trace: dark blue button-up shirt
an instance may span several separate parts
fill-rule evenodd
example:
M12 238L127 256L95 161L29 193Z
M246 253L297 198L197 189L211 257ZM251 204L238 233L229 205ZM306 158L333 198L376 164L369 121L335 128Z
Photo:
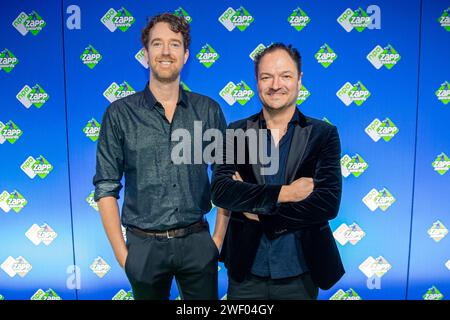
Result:
M273 240L269 240L263 233L251 271L255 275L262 277L269 277L273 279L278 279L296 276L308 271L303 255L302 250L293 233L287 233ZM279 152L279 169L277 173L273 175L268 175L264 176L265 184L286 185L286 165L294 130L294 125L300 120L296 111L293 117L289 123L287 131L280 141L277 147ZM268 153L271 154L271 141L272 137L268 129ZM261 124L262 129L267 129L264 119Z
M166 119L163 106L155 99L147 84L144 90L114 102L108 107L102 120L97 152L96 174L93 180L95 187L95 201L107 196L119 197L119 192L122 188L121 179L125 176L125 191L122 212L122 225L147 230L163 231L186 226L198 221L211 210L210 184L208 176L208 164L201 159L200 163L194 163L194 152L191 152L191 163L173 164L171 154L173 149L178 143L170 138L175 129L182 129L189 133L192 140L190 147L195 147L194 121L201 121L201 133L212 128L225 131L226 127L225 119L218 103L205 96L185 91L180 88L179 100L171 123ZM201 140L200 151L205 147Z

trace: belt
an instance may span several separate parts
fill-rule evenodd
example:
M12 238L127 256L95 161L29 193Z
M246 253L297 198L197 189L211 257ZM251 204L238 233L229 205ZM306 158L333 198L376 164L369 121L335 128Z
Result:
M193 233L199 232L204 230L208 230L209 228L208 222L205 219L200 221L186 227L177 229L173 229L165 231L157 231L153 232L149 231L145 231L135 227L131 228L127 228L134 234L146 237L164 238L167 239L183 237Z

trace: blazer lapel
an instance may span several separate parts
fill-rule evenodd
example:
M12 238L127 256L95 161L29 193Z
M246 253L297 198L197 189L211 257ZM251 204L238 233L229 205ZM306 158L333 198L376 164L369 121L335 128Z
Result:
M286 167L286 180L289 184L294 181L295 175L302 160L308 142L312 127L311 125L306 126L302 127L301 125L295 125L292 139L288 157Z
M297 110L300 115L300 124L296 125L295 126L290 148L286 166L286 180L288 184L294 181L295 175L301 162L307 146L311 131L312 126L306 124L306 120L301 112ZM249 151L249 158L253 173L258 184L264 184L265 180L263 175L261 175L261 165L258 158L254 159L257 154L253 154ZM260 117L256 117L258 118L247 121L247 130L251 129L256 131L257 137L259 138L259 125ZM247 150L250 151L247 144ZM260 146L259 140L258 145Z
M250 150L249 146L248 145L248 140L246 143L249 156L249 159L257 184L263 184L265 183L264 176L261 175L261 165L258 159L258 152L257 154L253 154ZM255 119L257 120L247 121L247 130L255 130L258 138L259 140L259 116ZM259 147L260 143L258 143ZM256 155L256 160L255 158Z

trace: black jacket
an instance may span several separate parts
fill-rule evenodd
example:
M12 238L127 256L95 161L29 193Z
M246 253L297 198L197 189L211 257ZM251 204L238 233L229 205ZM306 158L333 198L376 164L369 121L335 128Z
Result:
M215 166L212 181L212 200L215 205L232 211L220 258L225 264L231 277L237 281L243 281L246 275L250 272L263 231L270 240L290 231L296 235L315 284L322 289L330 289L345 273L331 229L328 222L337 216L341 197L342 181L340 162L340 143L337 128L325 122L304 116L299 110L299 115L300 121L295 127L286 167L286 181L290 183L301 177L312 177L314 181L314 192L301 202L276 204L281 186L269 185L264 184L264 178L260 171L261 166L252 161L247 140L245 145L246 161L242 164L225 163ZM248 118L230 124L228 129L260 129L261 112ZM259 222L247 219L241 212L248 212L259 214ZM231 178L235 171L239 172L245 182L235 181ZM226 148L230 149L232 140L226 139Z

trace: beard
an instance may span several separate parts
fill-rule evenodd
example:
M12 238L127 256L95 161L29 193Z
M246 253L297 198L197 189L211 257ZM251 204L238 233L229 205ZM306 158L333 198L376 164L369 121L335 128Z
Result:
M168 75L163 76L156 71L157 70L152 70L154 76L156 80L162 83L172 83L176 81L179 77L180 76L180 72L175 71L171 73Z
M155 79L160 82L163 83L172 83L176 81L179 78L181 70L177 70L176 68L171 70L163 70L163 72L159 72L157 67L153 68L152 67L152 72ZM164 59L171 60L174 64L176 60L175 58L168 55L163 55L158 58L158 60ZM149 64L150 66L150 61Z

